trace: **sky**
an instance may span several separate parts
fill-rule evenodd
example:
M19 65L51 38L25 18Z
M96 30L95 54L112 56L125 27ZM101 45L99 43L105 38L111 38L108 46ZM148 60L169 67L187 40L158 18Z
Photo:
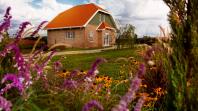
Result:
M12 8L11 13L13 15L12 24L12 28L11 32L17 31L16 30L20 23L25 21L29 21L32 23L32 27L37 25L41 22L46 20L49 21L51 20L57 15L61 12L70 8L76 5L88 3L94 3L105 9L109 11L116 20L119 21L119 24L131 24L135 26L136 28L135 32L140 36L146 35L151 36L158 36L160 33L159 25L160 25L165 28L169 28L169 24L167 20L167 16L169 11L169 9L164 3L162 0L0 0L0 15L1 21L3 17L5 9L9 6Z

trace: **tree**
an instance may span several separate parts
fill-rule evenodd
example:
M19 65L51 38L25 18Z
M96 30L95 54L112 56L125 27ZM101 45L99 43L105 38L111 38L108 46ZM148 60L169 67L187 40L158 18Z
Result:
M128 46L126 47L132 48L136 41L137 37L137 35L135 33L135 27L134 26L130 24L126 24L126 26L120 28L119 33L118 31L118 36L116 40L116 42L118 49L122 47Z
M169 89L169 93L175 93L168 98L171 99L168 110L186 110L191 111L198 110L198 106L195 104L198 103L198 99L196 96L198 93L197 82L196 82L198 78L198 48L197 50L198 42L198 6L198 0L163 0L167 5L170 9L169 17L169 21L172 29L172 39L171 44L173 48L172 65L172 72L170 78L170 82L171 88Z

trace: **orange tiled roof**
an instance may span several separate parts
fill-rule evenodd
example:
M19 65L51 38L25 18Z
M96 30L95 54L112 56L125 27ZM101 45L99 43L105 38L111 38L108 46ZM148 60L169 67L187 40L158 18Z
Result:
M97 30L109 29L113 29L110 25L105 22L102 22L98 28Z
M73 27L83 27L87 22L95 13L96 12L99 10L100 10L104 11L108 13L107 11L96 5L92 3L91 4L87 4L81 5L76 6L65 11L56 16L51 22L49 22L45 28L46 29L60 28Z

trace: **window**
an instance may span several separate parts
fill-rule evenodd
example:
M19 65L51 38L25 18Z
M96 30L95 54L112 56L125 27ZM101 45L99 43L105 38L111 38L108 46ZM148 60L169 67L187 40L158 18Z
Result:
M105 23L105 15L103 15L103 20Z
M75 37L75 32L66 32L66 39L74 39Z
M93 41L94 37L94 33L95 32L91 31L89 33L89 41Z
M99 20L101 23L102 19L102 14L99 14Z

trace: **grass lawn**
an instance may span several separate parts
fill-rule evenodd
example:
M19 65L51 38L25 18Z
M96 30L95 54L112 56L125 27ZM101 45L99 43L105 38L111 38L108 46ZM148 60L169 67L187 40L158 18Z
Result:
M99 53L89 54L70 55L65 55L66 58L61 61L63 65L64 69L68 70L70 71L75 69L84 70L84 71L89 69L92 63L98 58L104 58L108 61L105 63L101 64L99 68L100 74L102 74L110 76L114 78L116 78L119 74L120 68L125 62L123 61L122 63L121 61L117 62L115 61L119 58L122 57L126 57L126 58L130 57L134 57L135 59L139 59L138 55L136 51L138 49L124 49L122 50L110 50ZM57 61L55 60L61 59L59 58L63 56L57 56L53 57L52 61Z

